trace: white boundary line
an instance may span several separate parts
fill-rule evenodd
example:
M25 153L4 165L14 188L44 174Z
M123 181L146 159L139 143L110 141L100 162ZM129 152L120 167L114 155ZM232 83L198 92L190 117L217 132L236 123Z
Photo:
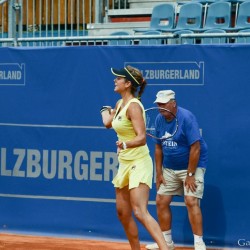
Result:
M91 202L110 203L116 203L116 200L114 199L95 198L77 197L56 196L52 196L36 195L29 195L11 194L6 194L0 193L0 197L7 198L12 198L31 199L35 199L54 200L75 201L86 202ZM176 206L185 206L184 202L172 202L171 205ZM156 205L155 201L149 201L149 205Z
M5 126L22 127L34 127L51 128L59 128L76 129L107 129L103 126L89 126L71 125L58 125L40 124L27 124L9 123L0 123L0 126Z

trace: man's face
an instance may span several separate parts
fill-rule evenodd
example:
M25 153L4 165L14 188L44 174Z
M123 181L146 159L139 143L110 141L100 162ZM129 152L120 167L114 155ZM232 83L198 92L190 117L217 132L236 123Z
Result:
M170 100L169 102L165 103L157 103L157 105L158 107L166 109L170 111L174 114L176 113L176 104L175 100ZM167 120L172 120L174 118L173 115L170 115L172 114L166 111L165 113L163 110L158 111L164 116L165 116Z

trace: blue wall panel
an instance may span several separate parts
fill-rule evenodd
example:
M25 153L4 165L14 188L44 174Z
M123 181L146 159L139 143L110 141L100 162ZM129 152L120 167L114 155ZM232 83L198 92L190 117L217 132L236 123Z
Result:
M250 150L249 142L250 134L249 95L250 89L249 62L250 46L245 45L227 46L194 46L185 45L178 46L90 47L20 49L0 48L0 226L2 232L32 232L66 234L88 237L104 237L126 239L123 230L116 216L115 205L115 193L111 181L117 170L117 162L115 142L116 136L113 130L107 130L103 128L99 112L101 105L114 105L119 97L114 91L113 77L110 71L111 66L119 68L129 64L141 69L148 84L142 100L145 107L152 107L157 91L164 89L173 89L176 93L178 104L192 111L197 117L204 137L209 146L209 166L206 173L205 195L201 203L204 217L204 237L208 246L250 247L249 215L250 205L248 195L250 188L249 182L250 170L248 157ZM192 244L193 239L186 212L181 199L176 199L173 205L173 234L176 244ZM150 235L139 224L141 240L151 241ZM156 205L149 205L150 212L156 217ZM156 191L154 187L150 194L150 202L154 201ZM153 145L149 139L149 146L153 156Z

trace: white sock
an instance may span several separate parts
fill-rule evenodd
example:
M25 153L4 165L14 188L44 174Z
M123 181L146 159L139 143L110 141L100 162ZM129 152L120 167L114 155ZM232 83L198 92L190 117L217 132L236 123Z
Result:
M199 236L194 234L194 243L204 242L203 241L203 236Z
M166 242L170 244L172 241L172 234L171 229L167 231L164 231L162 232Z

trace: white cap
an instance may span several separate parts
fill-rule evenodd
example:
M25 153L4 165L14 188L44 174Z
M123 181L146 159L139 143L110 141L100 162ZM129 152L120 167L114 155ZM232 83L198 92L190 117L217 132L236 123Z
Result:
M175 98L175 92L171 90L161 90L163 91L159 91L156 96L156 101L155 99L154 103L166 103L170 101L170 100L174 100Z

